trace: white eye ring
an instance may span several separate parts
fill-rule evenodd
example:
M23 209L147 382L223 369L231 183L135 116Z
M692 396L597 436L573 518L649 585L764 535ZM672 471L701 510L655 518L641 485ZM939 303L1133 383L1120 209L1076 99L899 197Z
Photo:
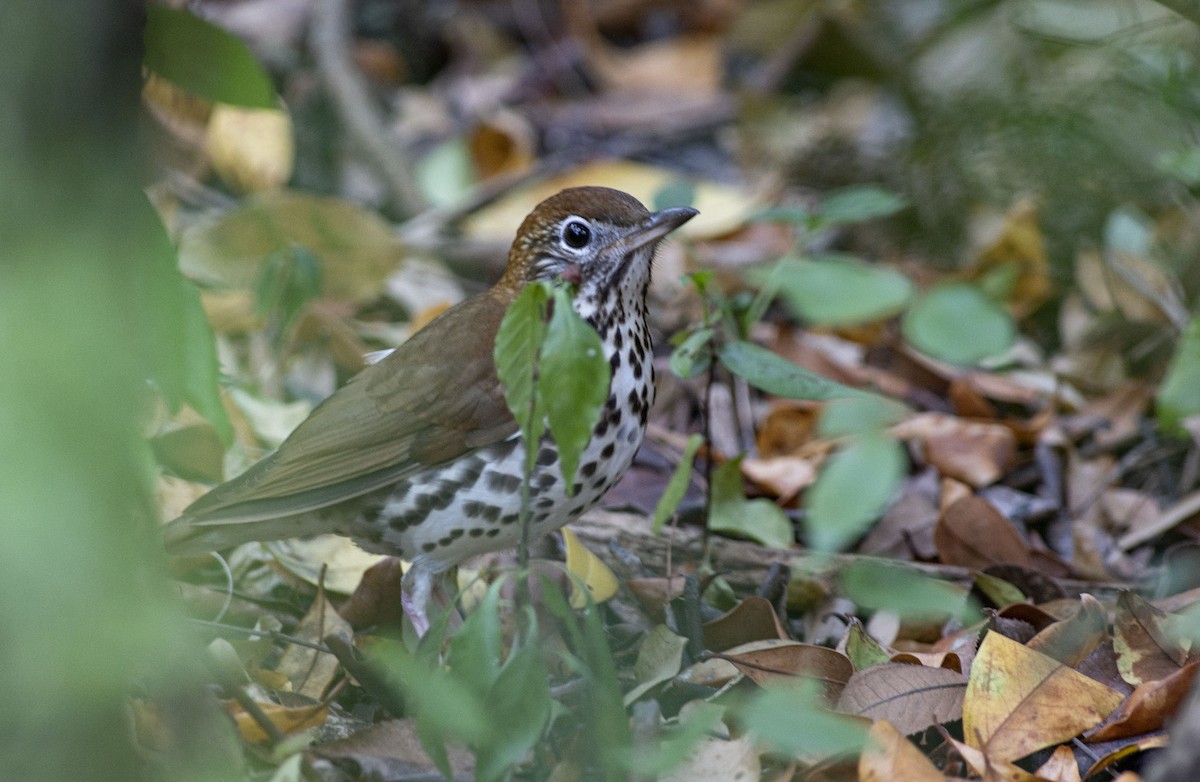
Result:
M592 239L592 231L584 220L577 218L571 218L563 225L561 234L562 242L569 248L576 250L581 250L587 247Z

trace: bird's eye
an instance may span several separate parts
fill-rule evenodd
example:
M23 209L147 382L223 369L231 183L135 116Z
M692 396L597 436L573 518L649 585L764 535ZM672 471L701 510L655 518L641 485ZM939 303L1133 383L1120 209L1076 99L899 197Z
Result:
M580 220L572 220L563 227L562 234L563 241L570 247L574 249L583 249L591 240L592 234L588 226Z

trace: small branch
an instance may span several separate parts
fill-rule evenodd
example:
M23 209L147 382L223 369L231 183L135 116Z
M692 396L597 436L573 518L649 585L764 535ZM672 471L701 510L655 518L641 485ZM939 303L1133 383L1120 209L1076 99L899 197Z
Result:
M314 4L310 35L318 69L347 132L385 181L394 207L407 216L418 214L426 207L412 174L413 165L401 147L388 140L383 121L374 104L364 80L352 61L349 36L350 25L350 0L322 0Z

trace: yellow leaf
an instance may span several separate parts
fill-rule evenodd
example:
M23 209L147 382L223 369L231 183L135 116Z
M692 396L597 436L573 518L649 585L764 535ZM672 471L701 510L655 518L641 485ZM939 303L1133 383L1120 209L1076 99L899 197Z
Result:
M617 578L605 564L584 546L570 530L563 528L562 533L566 549L566 564L568 571L577 576L583 583L591 594L593 600L598 603L606 601L616 593L619 585ZM586 600L578 585L579 581L572 581L571 607L579 609L586 605Z
M295 156L292 124L288 112L278 109L252 109L216 103L209 118L206 131L206 145L213 167L223 180L241 192L256 192L279 188L291 178Z
M989 760L999 762L1016 760L1042 748L1063 742L1100 723L1119 705L1123 698L1120 693L1046 656L995 632L989 632L980 647L972 666L963 705L964 737L971 746L982 750Z

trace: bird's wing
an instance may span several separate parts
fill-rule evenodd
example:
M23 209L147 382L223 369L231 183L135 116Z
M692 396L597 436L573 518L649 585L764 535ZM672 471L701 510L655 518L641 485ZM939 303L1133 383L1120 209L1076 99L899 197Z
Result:
M387 485L424 466L437 464L511 436L518 428L504 402L492 356L492 338L510 302L496 288L447 311L378 363L366 368L316 408L276 451L240 476L213 489L186 509L182 517L195 523L251 521L298 513L330 505Z

